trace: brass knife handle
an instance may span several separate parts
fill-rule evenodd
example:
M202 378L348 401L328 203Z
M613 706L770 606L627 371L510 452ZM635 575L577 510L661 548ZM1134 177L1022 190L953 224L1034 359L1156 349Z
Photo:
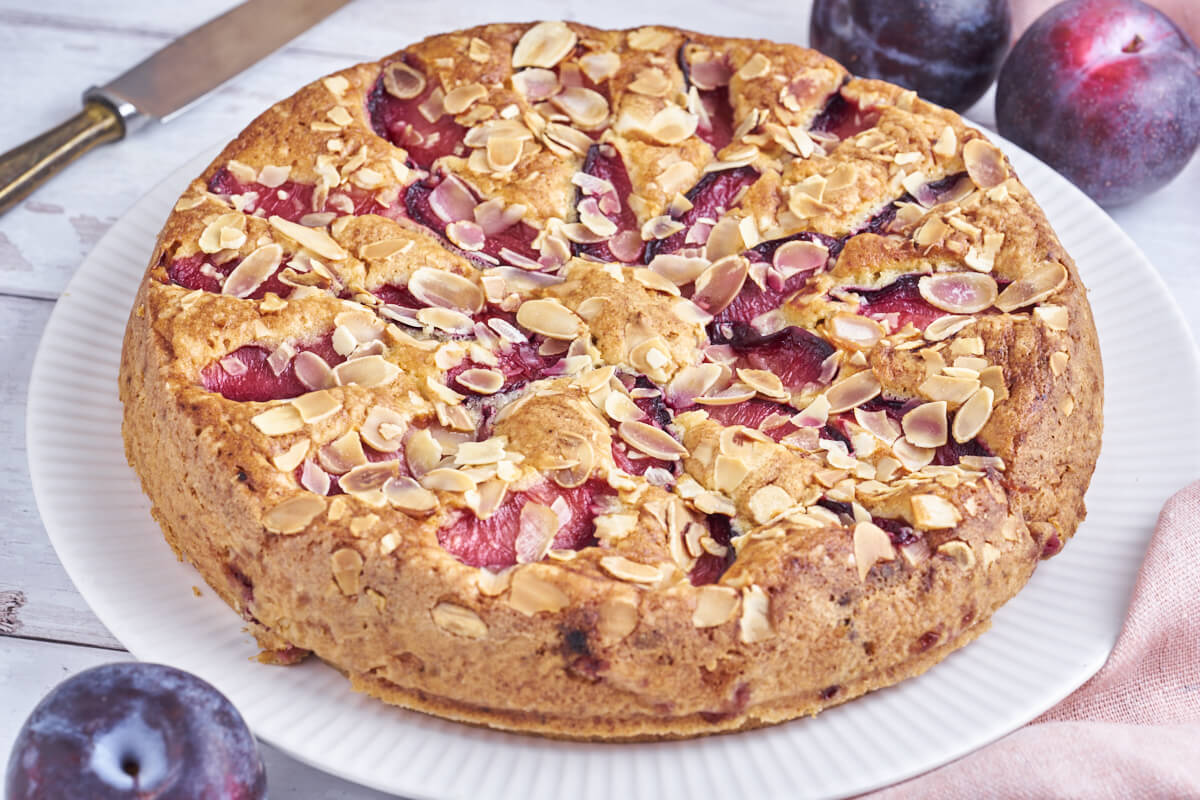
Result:
M119 113L108 104L98 101L88 101L80 112L62 124L0 156L0 214L7 212L44 182L97 145L121 139L125 132L125 126Z

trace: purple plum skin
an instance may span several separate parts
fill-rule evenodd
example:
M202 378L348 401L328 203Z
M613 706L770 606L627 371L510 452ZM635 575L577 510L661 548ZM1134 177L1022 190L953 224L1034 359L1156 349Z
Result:
M1114 206L1136 200L1163 186L1184 168L1200 144L1200 53L1185 33L1159 11L1137 0L1070 0L1050 9L1026 30L1004 64L997 84L996 115L999 132L1051 165L1101 205Z
M960 111L970 107L986 92L999 70L1011 36L1011 14L1008 0L814 0L810 26L810 45L839 61L857 76L886 80L916 91L923 99Z
M57 800L74 797L96 800L260 800L266 796L266 776L256 743L240 714L220 692L194 675L164 665L130 662L101 665L78 674L58 685L38 704L18 734L8 765L5 787L7 800Z

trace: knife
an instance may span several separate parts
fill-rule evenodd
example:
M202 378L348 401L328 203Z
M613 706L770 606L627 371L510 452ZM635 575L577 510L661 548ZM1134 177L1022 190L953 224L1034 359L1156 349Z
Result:
M223 83L265 57L342 6L350 0L248 0L177 39L104 86L89 88L83 95L84 108L71 119L0 156L0 215L6 212L44 182L96 146L121 139L153 120L167 122Z

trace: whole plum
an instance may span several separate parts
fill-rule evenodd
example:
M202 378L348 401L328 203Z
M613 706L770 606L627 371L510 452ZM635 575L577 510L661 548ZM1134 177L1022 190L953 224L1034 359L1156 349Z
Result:
M65 797L105 800L260 800L266 796L265 772L254 739L236 708L214 687L191 674L164 665L129 662L103 665L77 674L55 687L36 707L20 731L10 756L5 786L7 800L58 800Z
M863 77L883 79L910 88L929 101L961 111L975 103L988 90L1000 67L1011 36L1011 15L1008 0L814 0L810 26L810 45L841 62L852 72Z
M1165 15L1139 0L1069 0L1050 9L1024 32L1004 64L996 87L996 115L999 132L1047 162L1102 205L1112 206L1135 200L1161 187L1182 170L1200 144L1200 53L1193 42Z

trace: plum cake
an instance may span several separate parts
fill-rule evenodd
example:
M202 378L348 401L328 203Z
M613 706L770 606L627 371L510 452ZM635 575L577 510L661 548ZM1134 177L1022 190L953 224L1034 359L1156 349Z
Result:
M491 25L432 37L374 63L355 66L307 85L254 120L184 192L164 225L129 319L120 374L126 448L167 540L247 622L267 661L286 665L314 653L365 692L400 706L471 723L561 737L603 739L682 737L784 722L919 674L984 631L991 617L1076 531L1100 444L1102 372L1093 320L1076 267L1001 151L955 114L888 83L852 78L837 62L802 47L652 27L620 31L544 22Z

